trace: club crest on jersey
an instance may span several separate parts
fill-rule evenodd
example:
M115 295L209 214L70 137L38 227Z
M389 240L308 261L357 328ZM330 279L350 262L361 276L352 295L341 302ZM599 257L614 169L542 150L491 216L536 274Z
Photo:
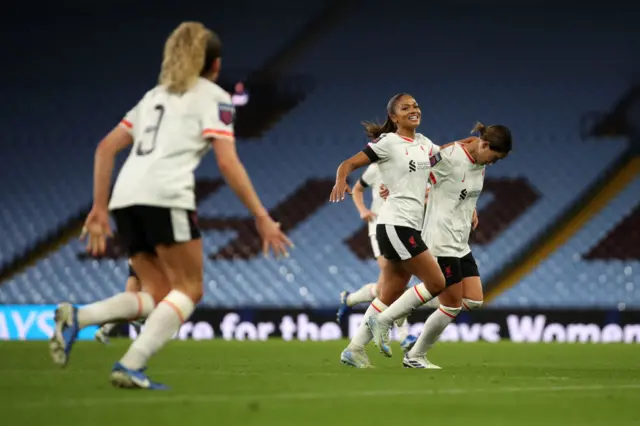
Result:
M218 103L219 116L219 120L226 125L230 125L234 122L235 114L235 107L231 104L222 103Z
M436 153L436 154L430 157L430 166L433 167L439 162L442 160L441 154L440 153Z

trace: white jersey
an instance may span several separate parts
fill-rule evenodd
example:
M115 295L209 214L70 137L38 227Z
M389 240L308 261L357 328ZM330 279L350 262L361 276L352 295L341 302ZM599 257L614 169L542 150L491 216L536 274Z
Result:
M424 227L422 237L432 254L441 257L463 257L470 252L469 240L472 224L472 218L479 197L483 188L485 167L476 164L463 145L459 143L455 143L431 157L431 167L429 177L431 184Z
M372 163L365 171L360 178L361 185L366 188L370 187L372 191L372 200L370 208L370 211L377 216L384 201L379 194L379 190L382 183L382 178L379 167L376 163ZM376 235L376 229L377 219L369 220L368 226L369 236Z
M115 209L135 205L143 205L191 210L196 210L194 172L204 155L210 148L209 138L234 140L233 125L234 110L229 94L213 82L200 77L196 84L183 95L169 93L164 86L160 85L147 92L140 102L125 116L120 125L129 130L134 140L134 145L117 178L108 208Z
M383 134L369 145L364 151L372 161L378 163L383 182L389 188L390 194L386 202L382 205L378 218L378 224L383 224L409 227L419 231L422 227L424 215L425 195L427 187L429 164L429 157L438 151L439 147L426 137L417 133L415 139L406 138L394 133Z

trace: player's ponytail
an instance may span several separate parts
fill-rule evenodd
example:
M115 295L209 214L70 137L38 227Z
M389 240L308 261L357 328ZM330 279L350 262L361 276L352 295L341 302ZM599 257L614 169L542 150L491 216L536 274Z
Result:
M486 126L479 122L477 122L471 133L474 134L474 133L478 134L481 139L489 143L489 148L494 151L508 154L512 149L512 135L510 130L507 126L501 125L494 125Z
M476 133L481 137L479 138L483 138L484 132L485 134L486 129L485 125L478 121L477 121L471 132L471 134L476 134Z
M391 116L395 114L395 110L398 100L404 96L412 96L405 93L398 93L389 100L387 106L387 116L385 122L382 124L367 121L362 123L365 128L365 132L370 139L377 139L382 133L391 133L397 131L397 125L392 121Z
M183 93L195 84L205 65L205 59L208 42L216 36L202 24L197 22L183 22L173 31L167 40L165 45L159 83L166 86L167 90L172 93Z
M381 134L386 133L391 133L397 131L397 126L391 119L388 115L385 122L382 124L367 121L362 123L365 128L365 130L367 137L373 140L378 138Z

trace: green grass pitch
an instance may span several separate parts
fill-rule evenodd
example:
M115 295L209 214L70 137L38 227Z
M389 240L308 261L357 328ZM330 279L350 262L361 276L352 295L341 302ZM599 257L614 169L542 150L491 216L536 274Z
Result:
M122 340L105 347L93 342L80 342L74 349L70 363L64 370L50 364L46 342L0 342L0 414L3 424L31 426L44 425L118 426L273 425L399 425L408 424L513 426L538 425L640 425L640 347L634 345L473 343L442 343L433 350L430 359L444 368L440 371L402 369L399 346L394 346L394 359L385 359L372 347L369 352L376 369L358 370L342 366L338 359L346 341L316 342L174 341L151 362L150 377L173 387L170 391L156 392L113 389L107 380L110 367L124 352L129 342Z

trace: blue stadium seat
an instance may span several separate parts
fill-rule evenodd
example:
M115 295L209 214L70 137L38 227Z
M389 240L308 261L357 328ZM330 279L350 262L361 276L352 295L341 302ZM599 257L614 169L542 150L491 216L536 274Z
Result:
M92 159L96 144L155 82L161 61L162 43L178 22L198 16L208 17L204 22L219 32L224 43L224 65L235 72L227 78L242 79L280 49L309 21L321 12L327 0L315 0L301 4L292 0L282 0L276 3L257 7L251 0L241 0L225 4L221 2L197 4L196 13L187 5L177 13L144 16L144 31L140 31L139 15L117 11L118 26L106 15L103 20L79 20L68 14L40 19L36 16L32 23L33 38L28 40L37 54L26 55L10 50L14 47L10 42L0 47L0 51L14 57L21 55L21 61L9 61L0 71L0 87L5 99L20 100L1 104L3 146L11 147L3 155L3 166L0 170L0 226L7 236L0 241L0 269L57 232L59 228L88 207L91 201L91 185L86 184L92 173ZM0 18L3 34L20 33L24 30L22 21ZM153 2L154 10L161 2ZM271 15L278 19L264 19Z
M606 248L611 252L611 258L605 260L596 258L588 259L590 252L635 209L640 208L640 177L638 177L603 210L585 226L571 239L518 284L497 297L490 305L497 307L532 307L547 308L551 307L636 308L640 307L640 259L614 259L622 256L626 253L615 253L617 247L626 249L624 242L620 241L613 247ZM626 235L629 241L633 241L636 246L640 230L636 228L635 235Z
M291 71L313 76L318 88L258 142L239 144L239 151L266 205L271 208L286 200L309 179L333 180L338 163L363 147L366 142L359 121L384 117L386 100L399 91L411 92L423 105L423 133L439 144L464 137L476 120L510 125L516 138L513 156L487 170L487 179L494 179L496 187L514 182L527 187L535 199L504 228L473 248L484 277L493 275L545 230L626 148L625 140L581 141L579 134L580 117L586 111L607 109L626 88L625 76L640 65L637 56L616 48L633 36L618 22L601 15L599 20L603 33L593 30L590 18L568 12L547 19L543 33L536 14L518 15L518 26L509 25L508 43L502 26L487 25L473 32L473 43L469 43L469 30L484 22L501 22L509 11L480 10L468 13L435 9L428 18L413 16L394 8L382 17L361 9L353 12L300 59ZM323 204L289 232L296 245L291 258L277 263L260 257L206 261L204 303L221 307L254 306L335 306L338 292L376 279L376 261L359 259L345 242L362 228L351 201L335 205ZM26 243L39 236L55 218L57 224L86 205L91 193L86 181L91 174L90 159L95 142L113 122L124 110L140 94L134 82L106 93L101 86L69 98L64 116L57 110L55 93L37 94L56 121L47 122L46 134L56 135L54 143L37 142L42 157L31 159L25 134L16 153L32 165L1 176L2 180L19 172L27 182L11 196L17 205L1 212L0 220L11 225ZM80 303L89 302L120 291L126 278L125 261L78 261L82 246L74 241L0 287L0 303L47 303L67 299ZM566 304L576 289L563 273L563 264L551 263L535 272L554 285L561 277L567 291L528 293L537 287L531 284L504 294L506 304L537 304L552 298ZM199 203L199 217L246 217L245 209L226 186ZM236 239L235 231L205 231L204 244L206 255L218 252ZM214 161L207 157L197 175L201 178L219 178ZM482 211L497 195L486 192L481 203L481 224L508 219L482 217ZM26 109L16 116L11 134L19 135L27 113ZM96 112L85 109L88 96L101 100ZM521 201L522 195L512 189L504 207ZM591 276L587 263L579 263L573 274ZM23 198L25 193L42 193L43 185L47 190L37 198ZM598 272L598 277L615 266L608 262ZM608 307L619 299L600 298ZM68 123L80 120L80 126L70 131ZM28 225L42 222L44 227L31 230ZM402 32L389 22L402 22ZM27 173L42 168L30 179ZM308 194L310 205L317 194ZM11 249L2 247L3 258ZM617 268L610 277L620 277ZM328 191L317 196L328 198Z

